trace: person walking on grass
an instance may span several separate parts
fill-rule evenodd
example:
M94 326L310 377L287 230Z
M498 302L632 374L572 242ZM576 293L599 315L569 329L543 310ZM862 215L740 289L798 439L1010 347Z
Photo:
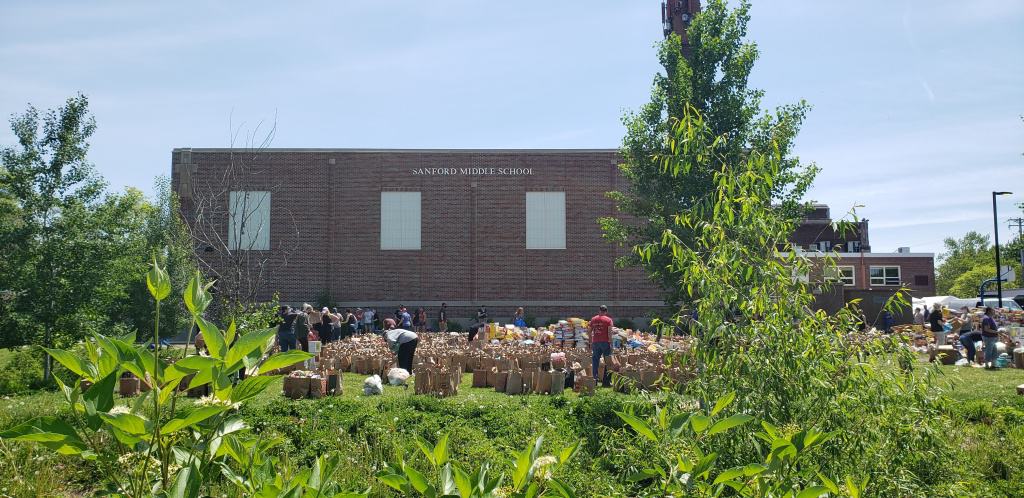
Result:
M606 364L610 364L612 352L610 341L610 332L613 326L613 321L608 315L606 305L601 305L599 309L599 314L593 317L589 323L590 347L592 354L592 371L596 379L599 374L600 361L602 357L606 358ZM601 381L603 386L608 387L607 374Z
M398 367L404 369L408 372L412 372L414 354L418 343L418 335L412 331L400 328L396 328L394 319L385 319L384 329L385 328L384 336L388 343L390 349L397 357Z

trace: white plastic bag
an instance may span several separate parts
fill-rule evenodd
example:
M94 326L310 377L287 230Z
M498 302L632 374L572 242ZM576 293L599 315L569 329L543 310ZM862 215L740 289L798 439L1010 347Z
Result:
M405 385L407 380L410 376L409 372L404 369L395 367L389 370L387 375L390 385L395 386Z
M957 360L955 363L956 366L967 366L969 363L970 362L966 359L960 358L962 359Z
M383 394L383 388L382 381L380 376L375 374L375 375L366 378L364 381L363 391L364 395L378 395Z

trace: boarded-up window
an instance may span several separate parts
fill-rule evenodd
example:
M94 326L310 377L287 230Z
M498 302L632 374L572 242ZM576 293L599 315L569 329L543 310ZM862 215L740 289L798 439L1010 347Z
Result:
M229 195L229 224L228 245L230 250L270 250L270 209L271 197L270 192L262 191L232 191Z
M380 246L381 250L421 250L421 192L381 192L381 209Z
M526 249L566 249L566 208L564 192L526 192Z

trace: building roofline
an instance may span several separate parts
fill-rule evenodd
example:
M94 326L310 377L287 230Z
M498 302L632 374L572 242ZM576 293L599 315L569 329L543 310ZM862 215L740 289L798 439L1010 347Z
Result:
M855 259L863 257L867 259L874 258L935 258L934 253L897 253L893 252L889 253L870 252L860 253L838 252L830 251L826 254L838 259ZM807 257L825 257L826 253L821 251L802 251L800 254ZM782 256L789 256L789 251L780 253Z
M289 152L312 153L328 153L332 152L347 153L619 153L619 149L612 148L600 149L588 149L556 148L538 149L524 148L520 149L512 148L424 148L420 149L410 148L262 148L259 152ZM186 151L199 152L252 152L257 149L241 148L198 148L181 147L173 148L172 152Z

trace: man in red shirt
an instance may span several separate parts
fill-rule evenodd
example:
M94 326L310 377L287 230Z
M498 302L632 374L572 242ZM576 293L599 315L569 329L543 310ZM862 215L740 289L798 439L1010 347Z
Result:
M592 372L596 379L599 374L600 358L603 356L609 358L605 361L609 364L612 353L610 342L610 332L613 325L613 321L607 314L607 307L601 304L599 314L591 319L589 323L590 346L592 353ZM607 386L606 379L600 379L603 385Z

